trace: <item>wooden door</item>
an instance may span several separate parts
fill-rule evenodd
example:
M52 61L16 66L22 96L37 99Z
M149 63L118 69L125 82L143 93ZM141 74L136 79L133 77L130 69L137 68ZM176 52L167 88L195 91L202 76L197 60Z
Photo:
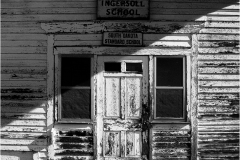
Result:
M97 132L97 155L98 159L113 160L131 159L132 160L147 159L148 155L148 130L144 125L148 124L148 115L150 114L145 111L148 101L148 57L138 56L100 56L98 59L98 80L97 103L96 107L97 113L96 128Z

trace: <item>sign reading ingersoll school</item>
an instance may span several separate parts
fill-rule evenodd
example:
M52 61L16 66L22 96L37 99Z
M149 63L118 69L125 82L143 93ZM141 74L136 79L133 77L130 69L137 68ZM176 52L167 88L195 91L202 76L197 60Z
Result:
M116 19L148 19L149 15L149 0L98 0L98 9L97 13L98 18L103 19L109 18Z
M103 37L103 45L121 46L142 46L142 33L136 33L120 32L104 32Z

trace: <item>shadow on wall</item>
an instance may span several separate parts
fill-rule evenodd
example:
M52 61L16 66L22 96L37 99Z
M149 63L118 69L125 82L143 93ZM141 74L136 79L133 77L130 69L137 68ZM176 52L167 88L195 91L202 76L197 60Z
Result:
M30 67L26 67L22 70L15 68L11 69L11 71L2 69L2 74L10 74L12 80L16 76L16 80L7 81L8 83L4 80L2 82L1 125L2 150L7 150L2 152L2 155L9 155L9 151L19 150L20 151L45 151L47 144L47 136L46 132L47 128L46 120L47 116L46 114L47 110L46 83L46 77L47 71L45 67L35 67L34 69ZM153 45L156 46L167 47L169 43L173 43L174 39L169 40L164 38L176 33L188 33L188 35L197 32L204 27L208 27L204 23L204 18L210 23L214 21L227 21L223 23L231 25L231 22L227 18L238 18L239 9L229 9L228 6L233 5L238 5L238 0L216 0L215 3L208 3L208 1L202 1L205 3L187 3L183 2L179 3L168 3L164 5L160 3L156 6L151 6L151 14L150 19L156 19L157 16L167 25L150 28L139 24L139 27L135 26L126 26L123 24L118 27L120 28L113 28L114 30L123 31L134 30L134 32L142 32L153 33L145 46L149 46ZM220 42L216 41L213 46L220 47L224 47L226 43L230 47L236 47L239 42L233 41ZM28 80L21 81L22 72L29 74L37 79L36 81ZM179 47L191 47L191 39L183 39L181 43L185 45ZM33 153L20 153L15 156L21 155L20 159L27 160L27 157ZM2 14L7 15L10 13L4 10ZM111 26L109 26L104 29L111 31ZM102 33L102 31L95 32L92 29L92 33ZM154 33L163 34L167 35L154 35ZM2 21L8 21L3 17ZM10 84L10 88L5 84ZM196 21L194 20L200 19L200 21ZM215 27L218 27L216 22ZM221 1L223 3L216 3ZM14 155L11 151L12 157ZM70 4L72 2L66 2ZM201 20L204 15L205 17ZM64 31L58 31L61 32L66 32Z

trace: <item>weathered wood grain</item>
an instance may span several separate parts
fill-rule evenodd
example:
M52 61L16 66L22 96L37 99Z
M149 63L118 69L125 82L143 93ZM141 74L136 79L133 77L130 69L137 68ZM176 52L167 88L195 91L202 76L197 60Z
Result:
M153 33L161 33L165 34L170 33L190 33L198 31L202 28L203 28L204 23L202 22L166 22L158 21L142 22L138 21L134 22L130 21L121 22L115 21L107 22L109 21L94 21L92 22L77 22L55 23L42 23L41 26L46 32L51 32L51 33L55 32L62 33L60 32L67 33L65 32L82 33L95 33L110 32L117 31L124 32L128 32L133 31L131 32Z
M169 49L154 47L111 47L100 47L97 46L93 47L59 47L57 48L58 54L79 54L79 53L83 54L87 54L106 55L162 55L186 55L191 54L191 50L189 49Z
M11 60L10 59L16 60L20 59L18 60L46 60L47 58L48 57L44 54L18 54L20 53L14 54L3 54L2 52L1 56L2 57L0 58L4 60L7 59ZM27 42L31 44L31 42L27 41ZM16 41L15 41L16 43L18 42Z
M47 45L46 41L41 40L43 41L38 40L40 41L13 41L7 40L9 41L2 41L1 43L2 47L42 47L47 46ZM21 31L16 31L19 32L23 32ZM11 30L13 29L11 28L10 28ZM8 33L10 33L9 31Z
M12 41L10 40L24 40L28 41L37 40L47 40L47 36L44 34L2 34L2 41L8 40Z
M26 53L30 53L35 54L33 53L40 54L40 53L45 54L47 52L47 48L45 47L2 47L2 53L21 53L25 54Z
M5 139L3 138L8 139L47 139L47 137L46 133L38 133L26 132L22 133L16 132L1 132L1 134L0 134L2 139Z

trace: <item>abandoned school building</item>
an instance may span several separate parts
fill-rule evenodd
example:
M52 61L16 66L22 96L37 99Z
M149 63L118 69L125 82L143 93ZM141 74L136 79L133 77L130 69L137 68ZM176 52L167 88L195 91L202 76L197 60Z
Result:
M239 55L239 0L2 0L1 75L2 94L1 99L1 160L140 160L228 160L239 159Z

